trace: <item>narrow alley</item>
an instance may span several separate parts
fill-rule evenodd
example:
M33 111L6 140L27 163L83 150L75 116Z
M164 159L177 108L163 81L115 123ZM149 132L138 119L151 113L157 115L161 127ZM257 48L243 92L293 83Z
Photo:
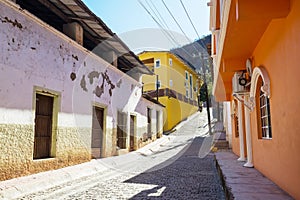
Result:
M19 195L14 197L21 199L225 199L225 197L215 165L214 156L210 153L206 156L207 149L203 149L203 141L208 142L204 137L207 130L201 126L205 123L206 113L198 113L188 120L173 133L158 140L137 151L125 155L95 160L88 163L84 163L85 169L82 171L76 166L66 168L19 178L20 182L24 181L28 184L20 184L27 192L20 192L21 188L19 188ZM77 174L76 178L71 178L73 174ZM16 183L18 179L9 180ZM66 178L66 180L53 180ZM200 151L204 155L199 155ZM55 185L53 182L60 183ZM32 187L31 192L28 188ZM6 194L8 198L10 194Z

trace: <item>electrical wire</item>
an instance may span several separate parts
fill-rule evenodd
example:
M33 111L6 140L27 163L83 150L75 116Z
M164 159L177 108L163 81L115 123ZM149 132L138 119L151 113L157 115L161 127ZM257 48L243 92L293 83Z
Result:
M180 25L170 10L164 1L165 0L162 0L162 2L169 13L177 25L180 29L181 31L189 42L191 43L193 41L189 40L191 39L187 37L186 33L185 33Z
M200 38L200 37L190 17L190 16L187 11L186 7L185 7L183 2L181 1L183 0L180 0L181 4L184 9L187 16L192 26L198 37L199 40Z
M157 21L151 13L140 0L138 0L139 3L144 9L151 17L154 21L162 30L165 35L169 40L174 46L174 44L179 46L179 45L175 39L173 38L172 37L169 33L169 32L165 30L161 24Z

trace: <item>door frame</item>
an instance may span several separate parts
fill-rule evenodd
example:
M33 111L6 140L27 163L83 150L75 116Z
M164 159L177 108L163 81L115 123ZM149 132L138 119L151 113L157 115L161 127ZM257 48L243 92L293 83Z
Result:
M103 121L102 142L100 152L100 157L102 158L106 157L106 131L107 115L107 105L96 102L93 102L92 105L91 116L91 120L93 120L93 107L97 107L103 109ZM92 138L92 128L93 128L91 123L91 140Z
M51 97L53 98L53 105L52 118L51 137L50 157L45 159L56 157L56 140L57 136L58 118L58 113L60 112L61 104L61 92L56 91L45 88L44 87L34 86L33 89L32 107L33 123L33 133L32 140L34 141L35 133L35 123L36 103L36 95L38 94ZM34 142L32 144L32 158L35 162L35 160L41 160L39 159L33 159L34 147Z
M137 114L135 113L130 113L130 117L129 122L130 120L129 124L131 121L131 116L135 117L134 118L134 122L133 120L134 125L132 126L134 126L133 141L133 151L137 150L137 136L136 138L137 134ZM131 136L131 124L128 126L130 126L129 128L130 132L130 136ZM129 139L129 151L130 149L130 138Z
M149 107L147 107L147 139L153 140L152 139L152 131L153 133L152 127L153 129L152 124L152 120L153 122L152 117L152 113L153 109Z

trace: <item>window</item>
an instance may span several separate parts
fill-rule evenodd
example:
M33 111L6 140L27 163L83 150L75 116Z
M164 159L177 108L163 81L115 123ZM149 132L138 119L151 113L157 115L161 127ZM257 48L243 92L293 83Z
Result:
M189 78L189 74L186 70L185 73L185 83L184 84L186 92L186 98L189 98L189 80L188 82Z
M158 60L155 60L155 68L159 68L160 66L160 59L156 59Z
M158 79L156 84L158 85L155 87L160 88L161 86L161 81L159 80Z
M186 70L185 72L185 79L188 80L189 76L188 72Z
M173 80L169 80L169 87L173 87Z
M186 96L188 99L189 95L189 89L190 88L186 87Z
M191 73L190 76L190 98L193 99L193 78Z
M260 90L259 103L260 109L261 127L261 137L265 139L271 139L272 137L271 125L270 106L269 98L265 96L263 92L261 91Z
M173 64L172 58L169 58L169 66L172 66Z
M263 85L264 87L264 82L261 75L257 79L256 91L255 95L256 99L256 110L257 114L258 134L258 138L261 139L272 139L271 121L270 108L270 104L269 97L265 95L266 94L262 91Z

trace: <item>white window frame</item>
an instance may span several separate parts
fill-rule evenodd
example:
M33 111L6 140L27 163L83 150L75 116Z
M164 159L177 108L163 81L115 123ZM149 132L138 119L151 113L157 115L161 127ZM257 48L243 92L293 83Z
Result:
M270 105L269 98L266 96L265 96L264 92L260 91L259 98L260 119L261 121L261 135L262 139L272 139L271 118L270 113Z
M160 59L156 59L154 65L155 68L160 68L161 64L161 63ZM158 65L156 64L159 63Z
M185 71L185 80L189 81L187 80L189 80L189 75L188 71Z

